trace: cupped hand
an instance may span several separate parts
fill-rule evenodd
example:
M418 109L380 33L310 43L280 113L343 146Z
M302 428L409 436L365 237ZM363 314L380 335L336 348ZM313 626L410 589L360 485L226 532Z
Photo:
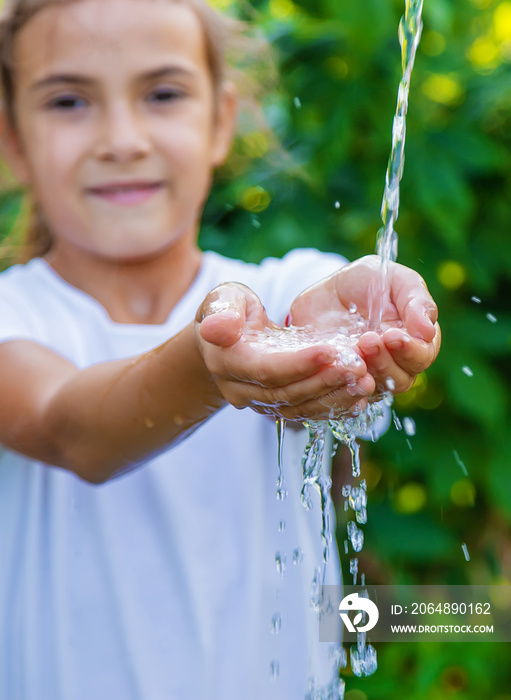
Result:
M376 384L377 390L389 389L394 393L400 393L410 388L418 374L430 366L439 352L441 335L437 319L437 307L428 291L425 283L418 273L397 263L389 263L386 286L388 290L381 301L382 311L380 328L373 330L367 330L374 311L371 307L378 288L381 273L380 260L377 256L366 256L342 268L336 273L306 290L295 301L291 309L291 320L294 325L302 326L306 325L323 330L330 328L343 328L358 337L357 348Z
M342 362L334 347L325 342L294 346L279 341L290 332L269 320L259 299L249 288L237 283L226 283L214 289L200 306L195 321L195 338L211 377L226 400L237 408L249 407L260 413L266 413L290 420L321 420L352 409L374 391L374 380L368 375L364 361L354 351L348 362Z

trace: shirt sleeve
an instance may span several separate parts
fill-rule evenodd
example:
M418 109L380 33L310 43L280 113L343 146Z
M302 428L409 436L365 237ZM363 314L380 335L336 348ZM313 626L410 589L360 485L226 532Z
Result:
M34 314L26 302L25 295L18 290L15 285L9 284L9 280L4 279L5 272L0 277L0 298L0 343L12 340L17 340L22 339L26 340L37 341L37 320L34 318Z

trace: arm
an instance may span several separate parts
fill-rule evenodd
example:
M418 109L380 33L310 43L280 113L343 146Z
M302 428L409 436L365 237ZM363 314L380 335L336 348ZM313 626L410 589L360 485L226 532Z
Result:
M321 396L346 385L346 369L337 365L332 347L322 345L269 355L255 343L245 342L243 333L261 330L272 325L257 297L243 285L227 284L210 293L199 309L196 320L164 344L138 357L103 363L81 370L50 350L25 340L14 340L0 344L0 442L9 448L46 463L66 468L93 483L100 483L186 437L229 401L238 408L249 406L260 412L279 414L280 406L288 407L286 417L301 416L301 408L310 396ZM346 403L356 400L346 390ZM355 370L365 372L364 362Z
M11 341L0 346L0 381L2 388L0 399L0 441L8 447L41 461L69 469L90 482L100 483L167 445L174 444L189 434L225 403L204 364L195 342L192 323L180 333L158 348L135 358L98 364L81 371L66 360L45 348L27 341Z

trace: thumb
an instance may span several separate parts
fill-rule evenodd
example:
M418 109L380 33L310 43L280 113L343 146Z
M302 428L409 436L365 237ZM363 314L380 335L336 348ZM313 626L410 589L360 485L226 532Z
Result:
M241 285L233 283L225 283L212 290L207 296L197 312L196 321L200 324L199 331L203 340L219 347L229 347L235 344L242 335L246 320L247 301L245 288Z

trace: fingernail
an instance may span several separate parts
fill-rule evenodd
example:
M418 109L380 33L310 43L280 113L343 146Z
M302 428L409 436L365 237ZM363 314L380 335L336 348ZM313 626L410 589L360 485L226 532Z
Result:
M377 356L380 352L380 346L378 345L373 345L364 350L364 354L369 357L373 357Z
M403 349L404 345L404 340L402 339L397 339L386 342L386 345L393 350Z
M349 384L348 386L347 384L347 389L348 393L352 396L366 396L367 394L368 393L357 384Z
M334 361L335 357L331 353L325 352L321 352L317 357L317 359L318 363L323 364L330 364Z

